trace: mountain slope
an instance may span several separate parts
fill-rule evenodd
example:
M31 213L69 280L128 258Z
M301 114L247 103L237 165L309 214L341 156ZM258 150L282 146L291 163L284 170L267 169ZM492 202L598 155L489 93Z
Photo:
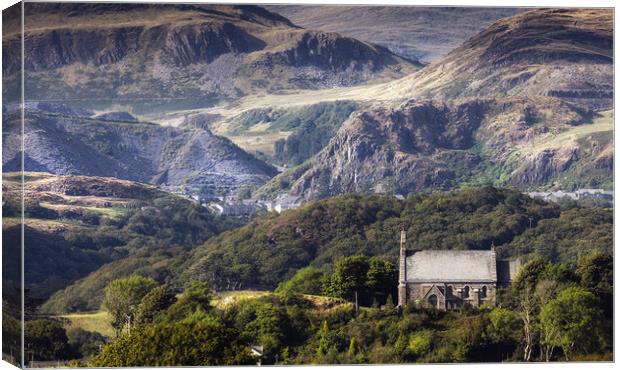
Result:
M48 172L61 175L76 175L105 176L152 183L164 186L184 187L190 190L208 185L217 193L224 193L244 185L260 185L276 174L275 169L243 151L226 139L212 134L209 130L198 125L190 128L163 127L155 124L129 121L111 121L103 119L74 116L29 109L25 116L25 170ZM20 114L8 112L3 119L3 171L19 171L19 143L21 127Z
M104 102L119 99L137 107L145 103L136 100L164 99L172 107L175 103L206 106L215 99L234 98L247 93L353 85L364 82L394 79L419 69L420 65L394 55L385 48L331 33L303 30L283 17L256 6L108 4L26 4L25 49L28 99L53 99L100 100ZM3 73L14 76L7 86L17 82L15 75L19 68L18 48L11 47L20 42L17 23L3 39L4 60Z
M610 10L540 10L525 12L498 22L468 41L441 60L405 78L376 87L375 91L380 100L382 92L388 97L371 106L354 113L330 142L302 171L293 170L271 181L265 188L273 189L275 184L288 184L287 190L307 198L318 198L348 192L370 191L407 193L414 191L484 183L499 186L512 185L524 190L540 188L611 187L613 164L613 113L610 109L613 89L612 26Z
M521 8L428 7L412 6L360 6L266 5L267 9L285 16L296 24L305 28L335 32L351 37L385 46L395 53L409 59L435 62L464 41L482 30L498 19L516 14L525 10Z
M613 166L613 119L608 115L593 114L552 98L541 100L518 99L506 100L471 100L454 103L410 100L395 108L378 108L355 113L346 121L332 140L313 160L309 168L295 179L289 190L294 194L310 198L319 198L347 192L392 192L404 194L413 191L456 188L465 183L491 183L499 186L512 185L524 190L553 184L558 180L565 187L610 186ZM559 178L566 171L573 171L571 180ZM280 181L278 176L272 182Z
M554 96L596 109L608 109L612 107L613 87L613 12L609 9L549 9L525 12L497 22L481 33L473 37L451 52L443 59L419 72L395 82L392 87L403 93L411 96L453 99L467 97Z
M173 263L183 259L188 250L220 232L241 225L241 220L212 215L208 209L186 198L165 192L151 185L106 177L74 176L60 176L39 172L25 172L23 185L25 205L24 239L25 279L28 300L38 305L55 293L57 305L48 307L52 310L63 307L57 311L98 309L101 299L101 289L113 278L140 272L162 281L166 277ZM20 279L19 265L11 262L19 259L20 252L22 177L20 172L3 172L3 279L7 285ZM61 289L80 281L96 271L96 281L90 281L85 290L66 299Z

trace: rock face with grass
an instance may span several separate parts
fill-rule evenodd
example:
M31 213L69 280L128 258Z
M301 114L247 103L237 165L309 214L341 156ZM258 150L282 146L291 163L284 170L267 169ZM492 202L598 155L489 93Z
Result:
M613 125L609 113L602 114L581 110L571 104L549 98L541 100L517 99L504 100L478 99L451 104L441 101L408 101L395 108L377 108L353 114L343 125L327 146L316 156L308 169L297 176L291 187L292 193L311 198L320 198L345 192L394 192L403 194L426 189L450 189L468 183L472 184L488 182L516 186L525 190L531 187L552 185L556 180L566 186L599 186L610 184L613 159L611 136ZM554 142L555 135L564 135L569 141ZM570 173L570 179L561 177Z
M538 10L526 12L497 22L453 51L440 61L398 81L386 84L385 92L392 95L401 93L406 99L399 105L380 104L354 113L306 169L291 179L289 173L285 174L290 192L309 198L319 198L345 192L369 191L406 193L413 191L489 183L499 186L515 186L523 190L539 188L611 187L613 162L613 112L611 108L613 72L611 11L607 10Z
M256 6L136 4L27 4L25 10L25 66L29 99L155 99L190 100L203 105L215 99L232 98L258 91L272 91L355 85L364 82L397 78L419 69L419 63L406 60L381 47L337 34L302 29L283 17ZM10 87L18 82L19 62L19 24L15 21L7 25L3 41L4 61L3 72Z

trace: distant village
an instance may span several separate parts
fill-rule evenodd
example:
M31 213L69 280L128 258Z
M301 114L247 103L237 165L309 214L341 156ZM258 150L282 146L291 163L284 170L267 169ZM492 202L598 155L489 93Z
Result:
M543 192L530 192L526 194L532 198L544 200L544 201L557 203L568 200L576 201L591 200L600 202L607 206L613 206L614 191L598 189L579 189L572 192L560 191L562 190Z
M240 217L252 216L259 213L272 212L282 213L284 211L297 208L306 201L304 198L286 193L282 193L272 200L263 200L251 198L247 199L240 199L235 195L222 196L198 194L187 189L177 189L166 189L172 192L185 197L208 208L214 213L218 215L222 215ZM613 206L614 191L599 189L580 189L570 192L561 190L541 192L523 192L532 198L557 203L565 201L596 201L598 205ZM401 194L394 194L394 197L403 201L406 197Z

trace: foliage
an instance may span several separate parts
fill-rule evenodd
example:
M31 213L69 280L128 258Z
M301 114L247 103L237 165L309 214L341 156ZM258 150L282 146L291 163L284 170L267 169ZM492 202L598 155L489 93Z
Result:
M310 265L317 268L332 268L337 257L359 255L383 257L392 263L396 262L398 250L398 234L403 228L408 234L408 250L443 249L472 250L487 249L494 245L500 258L541 256L553 262L575 263L578 255L593 250L609 250L612 243L612 219L610 210L596 209L575 209L561 210L555 205L532 199L513 190L488 188L480 188L427 195L415 194L402 201L388 195L343 195L307 204L279 215L271 214L254 219L244 226L213 238L194 250L184 266L179 280L194 276L207 281L215 290L228 290L250 288L275 288L278 283L290 279L300 269ZM556 253L547 253L549 247L559 245ZM574 226L564 226L565 221Z
M325 273L321 270L311 266L299 269L292 278L286 281L280 283L275 291L276 293L288 296L294 294L304 294L317 295L321 294L322 288L322 281L325 275Z
M133 322L141 301L157 284L152 278L147 278L137 275L133 275L126 278L118 279L111 282L105 287L103 305L110 314L112 327L116 330L117 336L127 324L130 329Z
M325 295L342 298L352 301L354 301L356 293L359 304L369 306L375 302L385 305L388 295L395 291L397 283L397 271L394 265L390 262L384 259L377 257L351 256L353 257L341 257L336 260L335 264L334 271L325 281L323 287L323 292Z
M174 293L169 290L166 286L162 285L154 288L145 295L141 300L139 305L136 310L135 321L138 324L143 324L152 322L154 317L159 313L165 310L177 301Z
M66 332L62 325L57 321L44 319L38 320L26 321L25 326L24 340L27 348L26 353L29 357L39 361L44 360L49 360L66 359L72 356Z
M207 284L196 280L191 280L187 287L176 301L170 305L166 312L164 313L168 321L169 320L180 319L197 310L208 312L211 308L211 302L212 296L211 291Z
M542 307L540 317L542 329L549 334L545 338L546 344L561 348L567 360L577 353L581 354L588 353L597 348L600 331L601 314L596 297L586 289L578 287L570 287L563 290L552 300Z
M101 354L94 359L90 365L100 367L160 366L203 366L252 364L252 359L248 349L237 340L239 335L234 329L228 328L216 318L205 313L200 313L178 322L173 322L147 325L125 334L109 345L105 346Z
M135 273L151 277L162 283L169 276L174 268L184 260L187 253L192 247L225 230L239 225L242 220L214 216L204 207L174 196L166 196L152 199L143 206L128 209L124 215L115 221L106 221L93 230L75 230L65 233L64 239L33 231L31 240L42 240L32 245L33 252L43 259L27 259L36 265L29 268L32 277L36 282L40 272L41 280L45 280L51 274L63 276L63 285L52 287L57 291L42 307L44 312L62 313L97 309L101 303L102 290L112 280L125 277ZM52 258L60 261L55 265L69 265L63 269L56 268L51 264L44 265L37 262ZM62 290L58 290L69 281L73 281L88 274L92 274Z
M68 343L71 348L73 353L79 358L90 357L97 354L102 346L104 345L106 340L104 336L96 332L90 332L78 327L72 328L67 331Z

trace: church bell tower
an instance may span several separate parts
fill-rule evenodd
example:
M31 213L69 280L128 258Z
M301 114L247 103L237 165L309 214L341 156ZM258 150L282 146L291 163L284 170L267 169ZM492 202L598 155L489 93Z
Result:
M398 297L398 306L403 308L406 304L407 298L406 273L406 254L405 243L406 235L404 230L402 230L400 236L400 243L399 266L399 274Z

